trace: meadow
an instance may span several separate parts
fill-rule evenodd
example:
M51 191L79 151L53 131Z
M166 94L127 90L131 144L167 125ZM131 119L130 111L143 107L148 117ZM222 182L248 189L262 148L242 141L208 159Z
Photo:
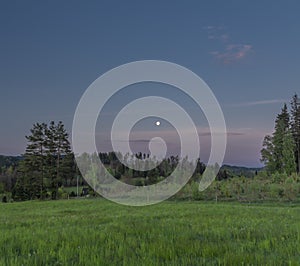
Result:
M142 207L132 207L120 206L100 198L101 199L80 199L49 201L32 201L16 203L0 204L0 222L1 226L0 243L0 265L154 265L300 265L300 205L290 204L258 204L220 203L196 201L167 201L157 205Z

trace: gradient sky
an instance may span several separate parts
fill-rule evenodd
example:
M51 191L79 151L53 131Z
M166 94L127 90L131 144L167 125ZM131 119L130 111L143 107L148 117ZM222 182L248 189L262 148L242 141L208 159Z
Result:
M25 137L33 123L63 120L70 134L74 112L81 96L89 85L103 73L122 64L137 60L153 59L174 62L190 69L202 78L210 87L219 101L224 113L228 129L228 145L225 163L250 166L260 166L259 153L264 135L272 132L276 115L284 102L288 102L294 93L300 93L300 29L300 3L296 1L185 1L115 1L0 1L0 87L1 91L0 104L1 115L0 140L0 154L15 155L23 153L26 145ZM107 108L110 114L119 109L125 99L140 97L134 89L124 97L116 97ZM143 89L160 92L167 94L169 88L150 88L148 83ZM173 99L181 101L183 97L179 95ZM195 118L197 113L190 111Z

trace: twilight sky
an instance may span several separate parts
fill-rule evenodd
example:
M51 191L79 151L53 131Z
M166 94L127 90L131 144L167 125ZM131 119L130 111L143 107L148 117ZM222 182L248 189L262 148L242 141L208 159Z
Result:
M170 61L188 68L201 77L211 87L223 110L228 130L228 144L225 163L249 166L260 166L259 153L264 135L272 132L276 115L284 102L288 102L294 93L300 93L300 50L300 2L291 1L225 1L149 1L0 1L0 108L1 112L0 141L0 154L15 155L23 153L26 145L25 137L33 123L63 120L70 134L74 112L79 101L86 88L100 75L113 68L132 61L150 59ZM126 88L107 103L102 120L98 124L99 136L107 134L110 122L118 111L129 101L148 94L168 97L180 103L194 117L204 142L203 147L210 146L204 141L208 131L203 114L187 99L173 88L148 83ZM158 129L151 120L142 121L133 132L136 136L136 142L142 143L144 139L157 132L161 135L167 134L172 127L166 122ZM105 141L99 137L98 142Z

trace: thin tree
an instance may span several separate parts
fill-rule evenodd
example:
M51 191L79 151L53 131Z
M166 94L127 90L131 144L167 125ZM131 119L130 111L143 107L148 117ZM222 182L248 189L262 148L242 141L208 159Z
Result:
M283 170L286 174L291 175L291 174L296 172L296 168L295 155L294 153L295 149L295 145L293 137L290 129L287 129L283 139L283 145L282 156L283 154L282 160L282 164Z
M295 146L295 159L297 167L297 171L299 174L300 170L300 100L297 95L298 94L295 94L292 99L291 104L291 129L294 140Z
M267 172L272 173L276 171L276 163L274 153L274 146L272 140L272 136L268 135L267 134L264 138L263 143L263 147L261 151L261 163L262 161L265 165Z
M70 143L68 139L68 134L63 124L60 120L56 125L54 121L51 121L47 131L47 148L48 152L47 153L50 165L51 178L52 198L55 199L57 198L57 192L58 188L62 185L63 180L67 172L71 172L72 167L70 163L71 159L73 162L73 158L71 150Z

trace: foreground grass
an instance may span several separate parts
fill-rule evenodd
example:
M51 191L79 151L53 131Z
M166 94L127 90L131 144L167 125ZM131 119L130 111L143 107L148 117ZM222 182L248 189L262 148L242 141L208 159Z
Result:
M0 244L0 265L180 265L299 265L300 259L300 206L255 205L251 206L230 203L222 204L195 202L165 202L158 205L146 207L123 207L100 199L98 200L73 200L41 202L28 202L8 204L0 204L0 221L1 225Z

